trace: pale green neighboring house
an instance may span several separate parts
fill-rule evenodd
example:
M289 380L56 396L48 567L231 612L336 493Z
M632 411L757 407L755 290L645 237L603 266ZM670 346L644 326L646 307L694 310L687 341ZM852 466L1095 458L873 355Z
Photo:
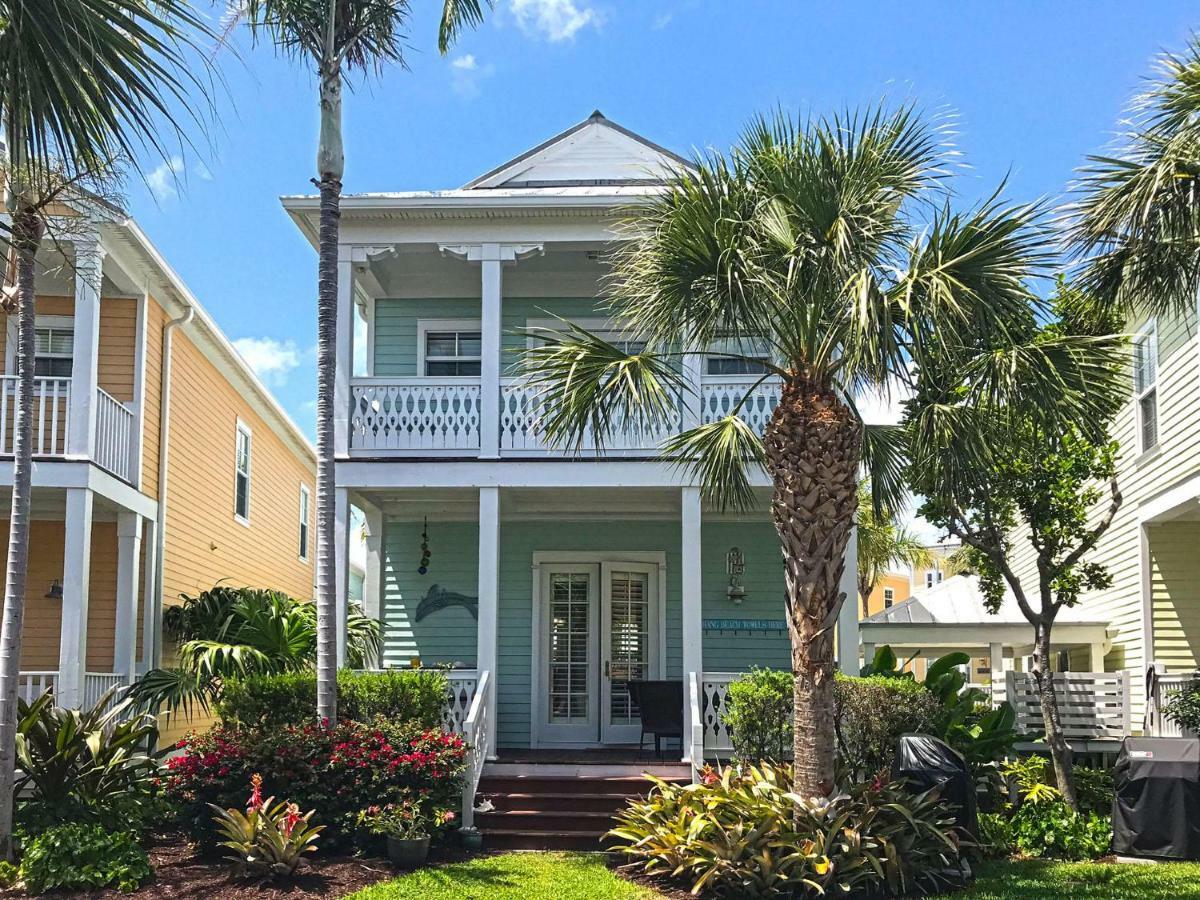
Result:
M547 447L538 431L539 398L523 381L515 352L532 339L519 329L568 317L622 340L637 341L604 313L601 294L618 213L631 202L662 188L664 172L687 161L597 114L456 190L355 194L342 201L336 437L339 592L352 593L355 579L348 552L351 507L366 517L363 607L382 621L385 666L452 665L463 688L463 708L487 719L491 753L523 748L591 748L636 743L639 719L624 686L627 679L682 681L688 756L720 740L713 705L722 697L728 673L761 666L790 667L781 550L767 513L768 481L759 476L760 510L740 517L707 509L690 475L655 458L663 434L625 432L601 454L588 447L577 457ZM684 362L695 393L682 401L677 428L724 415L750 390L741 415L761 429L777 402L778 384L739 370L738 361L691 356ZM839 655L848 671L859 666L852 548L844 579L849 599L839 629ZM283 204L314 246L318 211L314 197L286 197Z

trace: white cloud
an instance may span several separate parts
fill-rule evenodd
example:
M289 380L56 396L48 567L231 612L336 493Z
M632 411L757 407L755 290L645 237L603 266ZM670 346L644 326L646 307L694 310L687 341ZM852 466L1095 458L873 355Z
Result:
M176 155L165 160L146 176L147 185L154 196L160 202L177 195L178 176L184 171L183 159Z
M651 26L653 30L661 30L667 27L674 20L674 14L670 12L659 13L654 19Z
M233 340L234 347L264 383L277 386L286 382L289 374L300 365L301 355L294 341L290 340L281 341L267 337L258 338L250 337Z
M452 72L451 79L451 86L454 92L461 97L468 99L478 96L480 92L480 82L489 78L494 74L495 68L492 64L481 65L473 54L465 54L452 60L450 64Z
M589 25L598 26L601 20L600 14L590 6L579 7L574 0L511 0L511 10L520 28L527 34L556 42L571 40L580 30Z
M870 424L898 424L903 413L903 403L911 398L911 390L899 381L893 381L888 387L887 391L867 391L857 397L855 402L864 422Z
M213 173L203 161L198 161L193 165L193 170L196 176L205 181L209 181L213 180Z

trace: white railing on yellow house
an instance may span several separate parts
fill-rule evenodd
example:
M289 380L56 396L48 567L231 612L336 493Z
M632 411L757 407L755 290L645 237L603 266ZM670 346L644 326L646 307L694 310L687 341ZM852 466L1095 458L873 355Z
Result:
M35 377L33 391L33 404L32 453L36 456L64 456L67 451L71 379ZM0 454L11 455L14 451L14 431L16 414L18 381L17 376L2 376L0 380Z
M101 388L96 388L96 431L93 458L98 465L125 481L132 483L134 479L133 465L134 461L133 447L135 438L135 415L131 409Z
M121 673L85 672L80 708L88 709L95 705L110 689L124 687L130 683L130 677ZM18 696L26 702L31 703L46 692L57 692L59 681L59 671L20 671L19 676Z
M464 828L473 828L475 799L491 744L495 718L489 689L491 673L485 669L479 676L476 691L467 717L464 723L463 736L468 745L467 768L464 778L462 796L462 824Z

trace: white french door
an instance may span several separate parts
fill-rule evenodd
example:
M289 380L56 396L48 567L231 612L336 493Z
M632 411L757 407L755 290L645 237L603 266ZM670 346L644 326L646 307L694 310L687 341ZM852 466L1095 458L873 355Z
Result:
M535 679L536 691L534 741L541 746L637 743L640 732L639 713L624 685L628 681L662 677L659 653L658 566L644 563L605 562L588 564L557 563L540 566L539 678Z

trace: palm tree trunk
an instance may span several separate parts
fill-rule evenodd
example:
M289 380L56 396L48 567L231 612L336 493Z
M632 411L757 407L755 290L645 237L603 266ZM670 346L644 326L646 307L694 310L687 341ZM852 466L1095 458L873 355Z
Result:
M329 25L325 38L324 59L320 74L320 132L317 159L320 199L318 299L317 496L317 717L335 723L337 715L337 598L334 554L338 551L333 540L335 522L334 415L347 415L349 410L334 410L336 371L336 329L338 313L338 252L340 225L340 199L344 161L342 134L341 78L334 39L338 3L331 3Z
M854 521L858 468L861 457L861 424L830 387L801 376L784 384L781 400L765 432L766 464L774 483L772 516L784 553L786 592L794 683L794 790L803 797L827 796L834 788L835 739L834 720L834 626L845 595L841 588L845 555Z
M32 461L33 389L34 385L35 261L41 234L41 221L36 211L22 205L13 217L12 240L17 257L17 289L18 319L17 368L18 380L13 432L14 468L3 616L0 632L0 856L7 860L13 859L12 835L16 754L15 742L21 650L29 542Z
M1046 741L1051 757L1056 783L1070 808L1077 811L1078 806L1071 766L1070 751L1063 734L1057 698L1053 686L1053 678L1050 661L1051 647L1051 623L1043 620L1035 626L1036 632L1032 671L1041 707Z

